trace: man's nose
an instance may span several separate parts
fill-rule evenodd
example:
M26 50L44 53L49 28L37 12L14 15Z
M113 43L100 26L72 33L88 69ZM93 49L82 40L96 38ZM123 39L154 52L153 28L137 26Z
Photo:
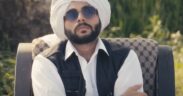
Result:
M85 22L85 18L86 19L81 12L80 14L79 12L77 22L81 23L79 22Z

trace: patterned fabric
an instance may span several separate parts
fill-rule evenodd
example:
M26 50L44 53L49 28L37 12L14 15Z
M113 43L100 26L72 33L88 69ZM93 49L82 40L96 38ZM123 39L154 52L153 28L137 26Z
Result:
M35 39L32 41L33 46L34 46L32 50L32 58L33 58L38 55L38 54L42 52L46 49L49 48L48 44L47 44L42 40L39 38Z
M141 64L143 76L144 82L144 90L148 95L149 96L155 96L155 91L154 93L155 87L155 71L157 58L158 50L158 43L155 41L150 39L136 38L131 39L127 38L107 38L108 41L112 44L112 48L116 49L126 46L124 47L129 47L134 50L137 54L139 58L139 60Z
M118 49L124 47L128 47L134 50L137 54L139 58L139 60L141 64L143 74L144 84L144 90L148 95L149 96L154 96L155 94L154 89L155 91L155 71L157 58L158 48L158 43L155 41L150 39L138 38L128 39L130 38L104 38L112 44L112 49ZM38 54L48 48L49 48L48 44L41 40L33 40L34 47L33 50L32 55L33 53L33 58Z

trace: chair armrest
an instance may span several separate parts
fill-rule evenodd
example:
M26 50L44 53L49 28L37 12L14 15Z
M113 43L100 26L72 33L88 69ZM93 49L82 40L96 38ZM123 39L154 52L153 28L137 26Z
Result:
M161 45L160 44L159 49L157 64L157 70L156 68L157 72L156 79L157 83L156 87L157 87L156 89L158 96L175 96L175 84L174 73L175 75L174 70L174 64L172 50L169 46Z
M15 95L13 96L32 96L32 91L31 93L32 89L31 79L30 75L31 77L32 61L32 47L33 47L31 43L20 43L18 46L18 48L16 58L15 73L15 84L14 93Z

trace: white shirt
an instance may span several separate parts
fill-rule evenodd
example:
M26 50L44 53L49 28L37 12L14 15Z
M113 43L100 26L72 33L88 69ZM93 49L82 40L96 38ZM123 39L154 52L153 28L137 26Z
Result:
M31 73L32 80L32 84L33 88L34 96L66 96L64 86L60 76L57 71L57 69L53 63L48 59L42 56L43 55L38 55L34 60L32 68L32 75ZM120 69L118 73L118 77L115 83L114 90L114 96L119 96L121 95L130 87L137 84L143 84L142 72L138 58L136 54L133 50L130 50L130 51L126 59ZM72 45L70 41L67 42L66 46L65 57L65 61L74 51L78 57L82 72L85 80L86 86L86 96L98 96L98 94L96 82L96 61L98 50L101 49L105 51L108 55L108 53L101 39L99 39L95 50L88 63L84 58L85 57L80 56L77 51ZM139 91L143 92L143 88L142 87Z

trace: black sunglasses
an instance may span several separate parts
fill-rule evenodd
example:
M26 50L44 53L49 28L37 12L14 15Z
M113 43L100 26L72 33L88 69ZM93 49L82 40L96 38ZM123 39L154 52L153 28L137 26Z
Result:
M87 19L89 19L96 15L97 13L97 11L94 7L90 6L84 6L81 10L82 15ZM65 16L64 17L65 20L74 21L78 18L79 14L79 12L75 9L69 9L71 10L67 11Z

